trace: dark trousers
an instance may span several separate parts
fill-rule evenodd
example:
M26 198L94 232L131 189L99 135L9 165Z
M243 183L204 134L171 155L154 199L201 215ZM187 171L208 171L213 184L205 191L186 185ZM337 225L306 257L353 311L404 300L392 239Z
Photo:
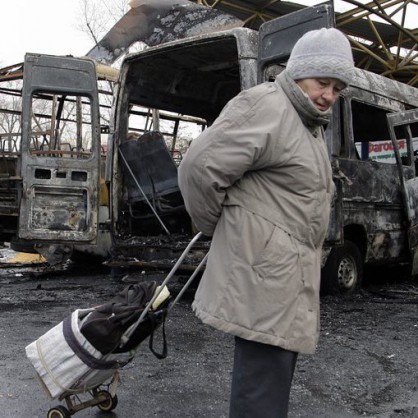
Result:
M235 337L235 349L231 391L230 410L229 418L287 418L290 390L297 357L297 353L273 346L250 341Z

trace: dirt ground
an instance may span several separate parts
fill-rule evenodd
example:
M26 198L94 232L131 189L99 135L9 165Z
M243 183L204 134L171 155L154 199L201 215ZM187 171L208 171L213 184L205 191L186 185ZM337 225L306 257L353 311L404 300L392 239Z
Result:
M402 417L418 417L418 281L402 278L398 271L394 270L382 277L382 273L369 273L364 291L351 298L322 297L322 329L319 347L315 355L299 357L292 391L289 418ZM230 378L232 363L233 341L231 337L201 324L195 317L190 308L193 292L189 290L167 319L168 357L164 360L157 360L149 350L146 341L142 344L135 359L120 372L122 380L117 392L118 406L112 413L103 413L96 407L83 410L73 415L77 417L127 418L178 417L227 418ZM46 418L48 409L61 403L57 400L50 402L35 379L34 370L25 355L25 347L58 323L75 309L90 307L107 301L127 284L110 277L109 271L89 265L73 265L68 271L36 277L13 270L0 270L0 417L5 418ZM169 287L173 294L179 291L184 280L175 277ZM131 273L127 280L134 282L147 279L146 275Z

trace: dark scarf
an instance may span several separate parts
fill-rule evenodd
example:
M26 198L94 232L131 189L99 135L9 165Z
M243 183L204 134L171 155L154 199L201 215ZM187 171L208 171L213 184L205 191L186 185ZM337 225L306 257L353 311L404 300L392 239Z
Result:
M331 108L326 111L320 111L303 91L289 75L285 69L284 71L277 76L276 81L282 88L294 107L298 113L302 121L314 135L318 133L318 128L330 122L330 117L332 112Z

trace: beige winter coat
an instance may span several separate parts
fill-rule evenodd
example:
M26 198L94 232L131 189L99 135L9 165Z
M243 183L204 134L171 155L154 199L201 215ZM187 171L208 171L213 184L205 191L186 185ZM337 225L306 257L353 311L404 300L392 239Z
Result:
M327 228L333 187L330 164L320 125L326 122L325 114L318 111L284 71L275 82L262 84L241 93L228 104L213 125L194 140L179 168L179 184L185 200L186 207L198 229L208 236L213 236L207 266L196 293L193 308L202 321L222 331L247 339L278 346L301 353L311 353L315 350L319 333L319 294L321 249Z

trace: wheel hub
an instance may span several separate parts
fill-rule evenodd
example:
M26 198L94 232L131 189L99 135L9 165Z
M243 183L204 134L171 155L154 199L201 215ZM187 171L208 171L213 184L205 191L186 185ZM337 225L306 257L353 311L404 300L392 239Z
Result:
M341 261L338 270L338 284L341 290L348 290L353 288L357 280L357 269L355 261L352 257L346 256Z

